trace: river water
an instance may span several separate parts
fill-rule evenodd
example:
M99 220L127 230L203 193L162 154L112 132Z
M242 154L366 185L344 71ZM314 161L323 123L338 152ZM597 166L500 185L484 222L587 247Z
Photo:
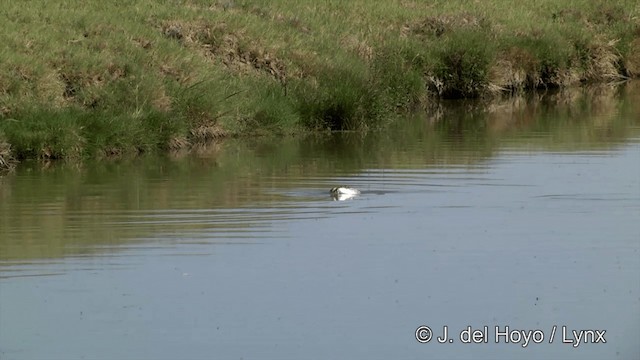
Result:
M601 88L509 99L487 106L470 103L443 103L429 116L419 114L386 131L283 138L233 139L184 154L72 164L22 163L14 173L0 177L0 359L515 359L640 359L640 96L639 85L620 88ZM357 186L362 195L337 202L327 192L335 185Z

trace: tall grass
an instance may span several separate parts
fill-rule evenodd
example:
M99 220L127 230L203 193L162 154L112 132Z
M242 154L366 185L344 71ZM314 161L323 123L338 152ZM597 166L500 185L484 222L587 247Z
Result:
M15 163L12 157L11 152L11 147L4 138L4 134L0 133L0 173L9 170L13 169Z
M87 156L108 156L179 148L229 135L281 133L315 130L358 130L385 127L396 115L426 104L433 97L465 98L545 87L558 87L588 82L615 81L640 75L640 5L634 0L540 0L522 3L494 0L477 2L397 0L390 1L192 0L165 2L142 0L128 2L88 0L70 7L65 1L2 1L0 44L0 132L4 135L8 157L69 158Z

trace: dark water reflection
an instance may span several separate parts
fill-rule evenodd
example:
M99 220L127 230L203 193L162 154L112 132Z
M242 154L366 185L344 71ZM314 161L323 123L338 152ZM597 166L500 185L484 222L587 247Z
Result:
M189 155L83 164L24 164L14 173L0 178L0 359L151 359L260 358L281 359L496 358L631 359L640 357L640 224L640 110L638 85L618 89L606 88L507 100L487 106L471 103L439 104L430 117L415 117L386 132L277 139L230 140ZM495 343L495 327L540 331L546 336L542 344ZM562 344L562 325L571 330L606 330L606 344ZM453 344L419 343L413 335L419 325L429 325L439 337L447 324ZM329 197L328 189L338 184L357 186L364 194L351 200L336 202ZM469 325L476 329L489 326L488 343L461 344L458 334ZM548 343L553 326L559 326L554 343Z

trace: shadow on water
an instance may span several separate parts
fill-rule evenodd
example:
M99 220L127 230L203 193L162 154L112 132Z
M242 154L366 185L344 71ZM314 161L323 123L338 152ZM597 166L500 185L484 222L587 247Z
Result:
M640 102L632 100L640 97L640 85L636 82L621 87L605 86L508 98L488 104L476 102L442 102L434 105L429 116L416 115L383 132L351 133L285 138L232 139L208 148L201 148L186 156L148 157L130 160L61 164L24 163L14 173L0 178L0 267L35 261L51 261L68 256L94 256L133 246L151 246L159 236L177 242L202 238L209 242L221 241L228 243L259 242L261 238L278 235L274 222L305 216L304 208L311 202L320 207L328 198L326 190L338 182L353 182L354 175L363 174L372 194L393 191L393 186L379 187L376 182L393 185L394 177L390 175L396 170L396 179L402 178L402 169L417 169L439 171L443 169L482 169L483 164L504 151L594 152L615 148L639 135ZM307 216L323 216L321 212Z

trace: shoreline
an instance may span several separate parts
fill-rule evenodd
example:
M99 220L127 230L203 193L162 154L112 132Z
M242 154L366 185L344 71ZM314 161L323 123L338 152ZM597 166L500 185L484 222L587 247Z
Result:
M10 169L18 159L48 159L105 158L159 151L178 150L232 136L282 135L321 131L382 129L405 114L428 110L440 98L479 98L486 101L509 94L524 94L543 88L569 88L596 83L613 83L640 76L640 8L631 1L543 1L534 5L487 1L479 4L453 0L436 6L413 1L374 3L365 1L316 3L308 1L222 1L204 5L192 0L185 7L142 0L125 5L114 2L87 1L70 12L52 2L38 10L19 4L10 5L2 19L9 30L0 36L6 60L0 70L0 168Z

